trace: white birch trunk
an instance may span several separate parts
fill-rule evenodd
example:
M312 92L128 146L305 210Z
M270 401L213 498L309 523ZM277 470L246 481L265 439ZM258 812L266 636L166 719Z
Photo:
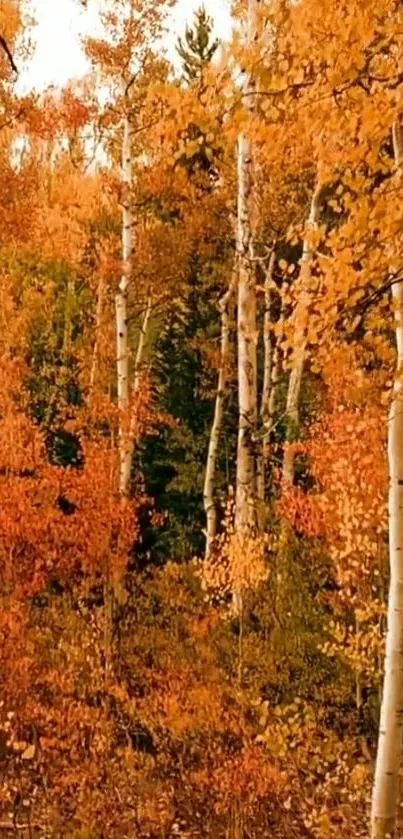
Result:
M133 392L136 396L139 394L141 386L141 376L144 354L146 346L151 315L152 307L152 301L150 295L147 299L146 308L141 326L140 334L137 349L134 367Z
M128 287L132 269L133 229L133 221L131 207L132 170L131 149L131 129L129 115L124 116L124 132L122 152L123 211L122 220L122 256L123 270L118 292L116 296L117 371L117 381L118 405L120 414L119 437L119 455L120 463L119 490L122 497L129 495L131 468L131 449L127 415L129 404L129 358L127 316L127 303Z
M264 513L265 491L267 464L267 446L269 439L272 420L271 409L274 403L272 394L275 375L275 366L278 359L277 346L273 351L272 342L272 333L271 310L274 289L277 293L273 280L273 275L275 260L275 251L273 247L268 266L265 271L265 304L263 329L264 363L263 380L260 413L262 426L264 430L264 435L262 439L262 450L260 456L261 462L258 472L258 481L257 490L259 505L261 509L260 521L264 522Z
M271 388L269 403L269 410L268 433L269 435L273 427L275 412L277 404L277 393L281 369L281 353L280 348L281 338L279 335L275 344L273 355ZM283 325L283 317L281 317L280 324Z
M301 287L294 318L294 334L293 355L286 402L287 436L284 450L282 475L283 489L293 485L295 477L295 454L293 450L292 443L298 430L300 397L302 379L306 357L308 316L311 299L311 280L314 249L307 235L304 240L300 274L298 280ZM277 615L281 615L284 607L283 598L284 580L287 574L288 543L290 532L290 528L284 519L281 526L277 556L276 581L276 609ZM314 229L318 226L322 189L318 180L313 193L308 221L309 229Z
M145 350L146 348L149 328L152 310L152 300L150 295L147 300L146 308L141 326L139 339L135 358L133 376L133 395L134 401L130 426L129 442L130 452L130 463L132 463L134 454L136 434L139 417L138 406L141 389L142 379L142 370Z
M272 346L272 333L271 310L273 290L277 291L274 286L273 275L275 260L275 251L274 248L271 254L269 263L265 272L265 282L264 286L265 296L265 304L263 334L264 350L264 371L261 406L261 417L264 424L267 422L270 414L270 401L272 386L272 369L274 360Z
M237 533L251 533L257 526L257 492L256 445L255 438L258 417L257 400L257 335L256 312L256 288L255 269L252 261L253 247L252 216L253 192L253 149L251 139L243 133L238 140L238 214L237 247L239 272L238 285L238 378L239 418L236 486L235 525ZM248 46L252 45L257 35L257 13L261 0L249 0L248 11ZM247 72L244 84L244 105L252 116L255 108L255 82L252 72Z
M373 790L371 822L371 839L384 839L395 837L399 790L399 771L401 763L403 727L403 281L392 286L392 298L395 314L397 353L397 364L394 388L394 397L391 408L388 425L389 491L389 530L390 584L388 602L385 669L376 766ZM402 178L403 160L403 130L395 123L393 133L395 161L398 180Z
M299 425L299 409L301 386L306 356L307 338L307 323L311 298L310 285L314 250L307 236L304 241L299 281L301 285L301 294L296 306L295 317L295 328L292 365L290 374L286 406L286 414L288 426L287 443L290 444ZM291 445L286 444L283 459L283 485L290 485L294 484L295 470L295 457ZM308 221L309 231L318 227L322 189L318 181L317 183L312 198Z
M205 555L206 561L210 557L213 544L217 534L217 510L215 501L216 477L219 446L224 414L225 400L228 381L230 341L230 317L229 304L236 283L233 278L227 291L219 302L219 309L221 316L221 338L220 361L214 415L209 442L203 496L206 519L206 538Z

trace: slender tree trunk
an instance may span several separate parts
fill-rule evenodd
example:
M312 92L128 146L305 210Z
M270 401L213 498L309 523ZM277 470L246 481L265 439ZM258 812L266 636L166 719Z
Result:
M132 269L133 229L133 221L131 207L132 168L131 153L131 129L129 117L126 113L124 120L124 133L122 153L123 208L122 229L122 253L123 269L116 300L117 369L117 379L118 405L120 414L119 437L119 450L120 466L119 489L121 497L129 495L131 468L131 452L127 413L129 405L129 358L127 316L127 303L128 287Z
M295 331L293 351L293 360L290 374L286 405L287 429L287 444L285 448L283 462L283 482L285 486L293 484L295 475L295 456L290 444L295 437L299 423L299 409L301 386L306 356L307 338L307 326L311 296L310 284L313 260L315 251L307 236L304 241L299 281L301 286L301 294L296 306L295 317ZM318 180L312 198L308 223L310 232L318 226L321 203L322 188Z
M148 296L147 301L146 308L141 326L135 361L134 368L133 391L136 396L139 392L141 387L141 374L148 334L152 309L152 301L151 296Z
M258 418L257 399L257 335L256 312L256 286L255 269L252 259L253 249L252 210L254 186L253 181L253 149L251 140L245 133L239 137L238 148L238 214L237 247L239 272L238 291L238 382L239 416L236 488L235 522L236 532L245 534L252 533L257 527L257 491L256 436ZM257 13L261 0L249 0L248 11L248 45L251 46L257 36ZM252 72L247 72L244 84L244 105L252 116L255 108L255 81Z
M119 414L119 493L122 501L129 497L132 459L130 435L129 404L130 400L129 377L129 356L127 316L128 288L132 272L133 224L131 205L132 171L131 146L131 129L129 113L125 112L122 155L122 274L115 300L116 324L116 345L117 391ZM107 570L104 587L105 628L104 639L106 685L112 680L114 667L113 652L113 643L115 619L115 593L113 583L112 567L114 546L112 541L107 561Z
M262 426L264 430L264 435L262 439L261 464L258 470L258 484L257 489L259 505L262 511L264 510L267 464L267 446L269 439L272 419L271 410L273 403L272 393L275 375L275 366L278 362L277 346L273 349L272 340L272 315L271 311L274 286L273 275L275 260L275 249L273 248L268 265L265 271L265 304L263 329L264 361L263 383L260 413ZM261 517L262 524L265 517L262 512Z
M275 344L273 356L271 390L269 404L269 434L273 427L275 414L277 403L277 393L281 370L281 365L280 336L279 336ZM280 323L283 327L283 316L280 317Z
M221 317L221 340L220 361L214 414L209 443L203 495L206 518L206 536L205 559L210 557L213 544L217 534L217 511L215 499L217 463L224 413L225 402L228 380L230 341L230 300L235 287L235 278L233 278L227 291L219 301L219 309Z
M312 265L315 251L308 235L304 239L300 273L298 280L300 287L300 294L296 306L294 320L294 333L293 356L286 403L287 435L283 458L283 490L293 485L295 477L295 453L292 446L292 442L298 433L300 396L303 372L306 358L308 317L311 300L311 285ZM283 614L285 583L289 574L288 567L290 528L284 519L281 526L276 562L276 592L275 596L276 612L280 620ZM322 189L318 179L313 193L308 221L309 231L318 227Z
M266 423L270 415L270 402L272 387L273 356L272 339L272 315L271 310L274 286L273 275L275 260L275 250L273 249L270 260L265 272L265 283L264 287L265 293L265 304L263 333L264 349L264 371L261 406L261 416L263 423Z
M152 301L151 296L148 296L146 308L141 326L139 339L136 354L134 365L132 394L135 400L133 407L132 416L130 426L129 442L130 450L130 462L132 463L134 454L137 424L139 418L138 405L142 381L142 371L144 359L144 355L147 343L148 334L152 310Z
M385 669L376 767L373 791L371 821L371 839L384 839L395 837L399 790L399 771L401 763L403 727L403 281L392 286L392 298L395 314L397 353L397 364L394 387L394 395L388 423L389 495L389 530L390 584L388 602ZM400 125L395 124L393 131L395 161L399 182L402 178L403 164L403 131Z

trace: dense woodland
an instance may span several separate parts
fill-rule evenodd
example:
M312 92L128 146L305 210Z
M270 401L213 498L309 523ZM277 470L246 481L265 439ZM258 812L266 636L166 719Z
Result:
M162 44L173 0L102 0L103 36L84 41L91 72L62 89L20 96L15 82L31 56L31 24L22 0L1 0L0 16L0 837L84 839L397 839L403 829L399 787L403 713L403 10L399 0L243 0L234 3L232 40L216 42L213 23L202 6L177 43L177 64L170 66Z

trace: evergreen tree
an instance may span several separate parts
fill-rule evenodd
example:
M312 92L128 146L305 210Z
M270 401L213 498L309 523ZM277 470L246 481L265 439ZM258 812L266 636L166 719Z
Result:
M199 84L202 80L204 71L211 61L218 47L219 43L218 39L212 39L213 25L213 20L207 13L205 7L201 6L196 12L194 18L194 24L192 28L186 27L184 42L182 38L178 38L177 51L183 63L183 78L190 86Z

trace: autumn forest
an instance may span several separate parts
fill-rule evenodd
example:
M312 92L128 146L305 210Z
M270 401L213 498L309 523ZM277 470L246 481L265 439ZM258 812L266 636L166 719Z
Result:
M165 33L175 0L74 0L84 16L96 4L101 29L82 41L90 71L62 87L22 93L17 81L32 58L32 22L25 0L0 1L0 839L398 839L403 833L403 404L403 7L399 0L241 0L232 3L232 32L221 42L209 13L202 5L175 36L175 62L168 58Z

